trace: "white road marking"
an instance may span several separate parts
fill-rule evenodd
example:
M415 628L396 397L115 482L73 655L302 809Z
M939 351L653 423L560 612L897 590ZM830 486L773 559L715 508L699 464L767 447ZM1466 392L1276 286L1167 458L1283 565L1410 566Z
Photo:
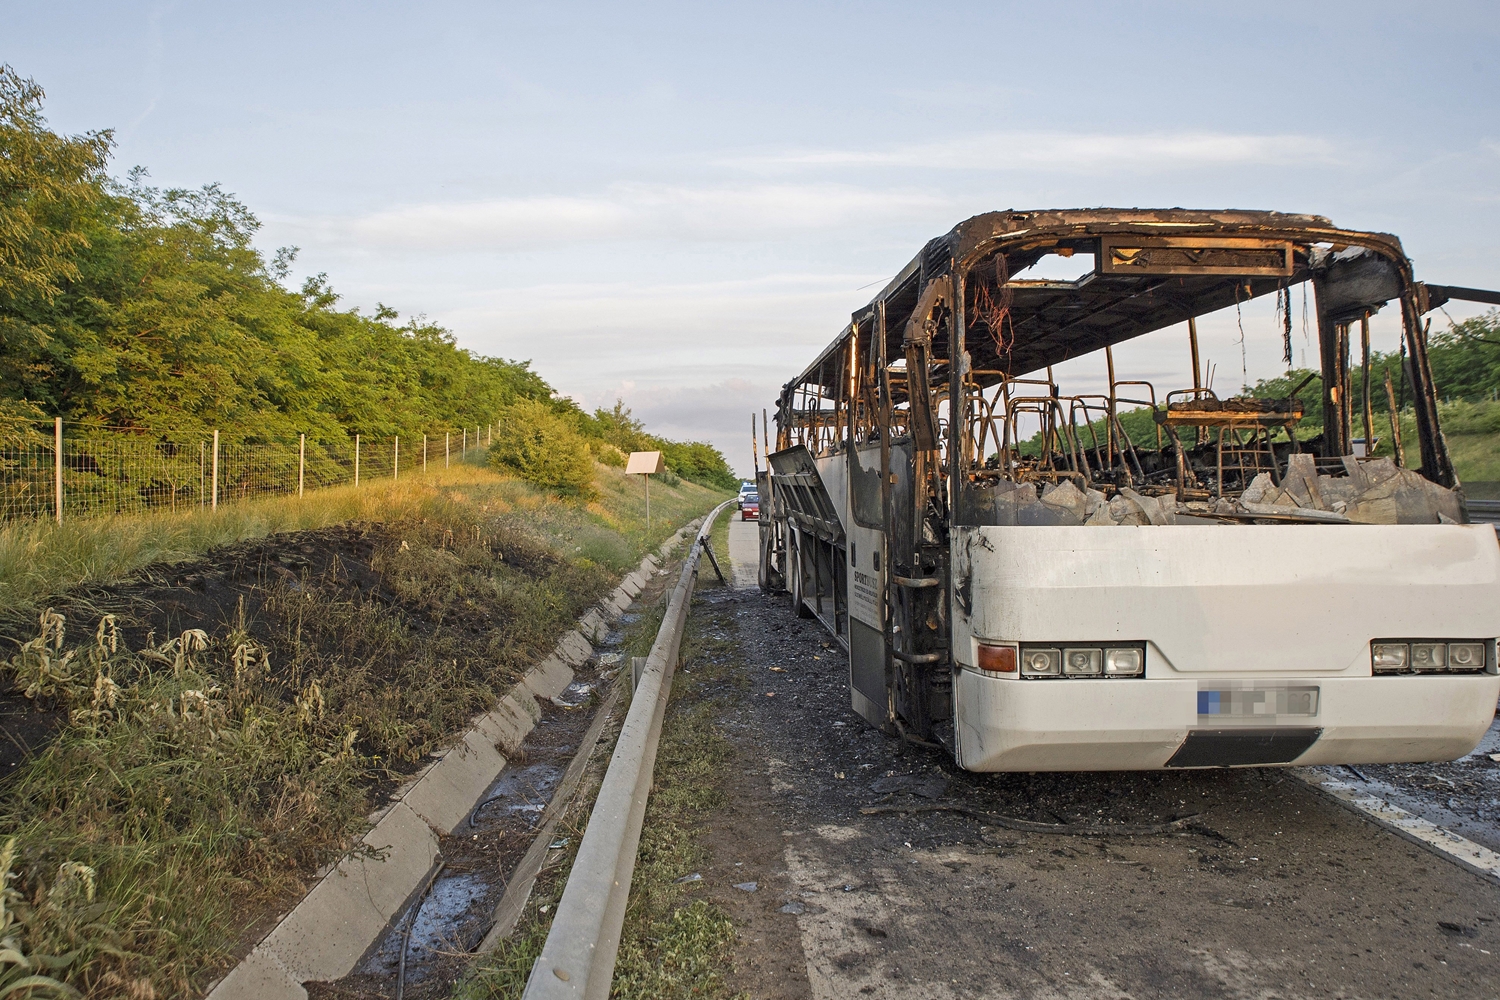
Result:
M1291 774L1327 794L1340 804L1374 820L1398 835L1438 854L1477 874L1500 880L1500 854L1370 794L1354 784L1310 768L1292 768Z

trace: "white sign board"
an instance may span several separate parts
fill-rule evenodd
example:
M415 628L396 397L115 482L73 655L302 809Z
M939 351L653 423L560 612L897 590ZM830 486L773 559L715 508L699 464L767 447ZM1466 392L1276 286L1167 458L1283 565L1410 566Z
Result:
M626 469L627 474L653 474L665 471L664 461L661 452L656 451L648 452L634 452L630 453Z

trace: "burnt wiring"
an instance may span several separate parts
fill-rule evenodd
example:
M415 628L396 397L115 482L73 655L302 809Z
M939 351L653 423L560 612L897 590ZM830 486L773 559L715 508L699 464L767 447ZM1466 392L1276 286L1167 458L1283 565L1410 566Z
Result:
M1014 330L1009 317L1014 294L1008 286L1009 279L1008 266L1004 254L998 254L995 258L995 271L996 295L991 294L988 283L982 276L972 284L974 290L971 311L979 319L984 322L995 345L997 358L1004 358L1009 355L1014 339Z

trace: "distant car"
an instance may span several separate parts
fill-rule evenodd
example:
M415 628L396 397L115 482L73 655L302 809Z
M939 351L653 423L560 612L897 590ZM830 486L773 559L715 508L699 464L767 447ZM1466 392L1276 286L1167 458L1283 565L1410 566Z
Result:
M747 481L742 481L738 498L738 505L739 509L743 510L746 496L756 494L757 488L754 483Z
M759 501L758 494L754 493L750 493L742 496L740 507L742 520L759 520Z

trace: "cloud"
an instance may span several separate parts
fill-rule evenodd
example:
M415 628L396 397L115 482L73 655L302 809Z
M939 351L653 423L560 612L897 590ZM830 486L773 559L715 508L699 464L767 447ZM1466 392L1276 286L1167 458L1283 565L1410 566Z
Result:
M1339 163L1334 144L1322 138L1292 134L1264 135L1207 132L1099 133L1033 131L988 133L876 150L843 149L795 151L737 160L732 164L749 169L787 169L830 167L884 167L958 170L1019 171L1043 169L1054 172L1093 174L1122 170L1188 170L1206 167L1324 165Z
M356 217L279 220L300 238L383 251L402 250L460 252L529 250L568 244L635 241L722 242L780 238L856 224L866 226L944 213L952 208L949 200L924 191L875 189L842 184L754 184L693 186L621 182L594 194L567 196L543 195L410 205Z

